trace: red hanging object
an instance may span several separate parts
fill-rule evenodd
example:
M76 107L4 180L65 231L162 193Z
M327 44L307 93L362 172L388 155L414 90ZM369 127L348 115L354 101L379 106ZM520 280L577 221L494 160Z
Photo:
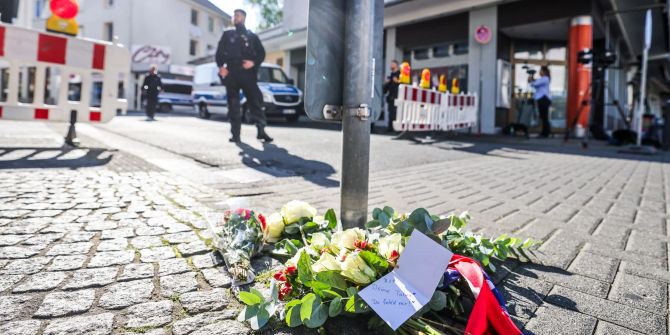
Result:
M77 0L50 0L50 8L52 13L57 16L64 19L71 19L75 17L78 13L79 9L79 5Z

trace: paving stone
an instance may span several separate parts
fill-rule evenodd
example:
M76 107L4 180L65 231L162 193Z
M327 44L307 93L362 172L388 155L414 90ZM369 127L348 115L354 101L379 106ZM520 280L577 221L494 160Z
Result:
M32 274L36 273L40 271L51 261L52 257L31 257L33 258L16 260L9 262L1 271L0 269L0 274L12 275L21 274Z
M190 232L192 231L190 227L186 225L179 223L174 222L176 223L166 223L162 224L168 234L184 232Z
M525 332L529 334L562 334L579 335L577 334L592 335L596 325L596 318L568 310L559 308L549 305L542 305L537 312L537 316L529 321L526 325Z
M641 277L648 278L660 281L667 283L670 283L670 272L663 269L659 269L647 266L632 262L623 261L620 266L619 271L625 273Z
M143 332L124 332L123 335L170 335L172 334L168 334L164 329L155 329L148 331L144 332L144 330L143 329L139 329Z
M32 309L35 301L34 296L30 295L12 295L8 296L0 296L0 321L8 321L14 319L18 315Z
M106 268L84 269L75 271L72 277L69 281L63 288L66 289L78 289L103 286L112 283L117 275L118 270L115 266L114 267Z
M591 243L587 243L583 250L593 253L626 261L646 266L652 268L656 268L667 269L667 265L664 259L650 256L632 251L627 251L619 250L601 245L595 245Z
M58 319L50 322L44 331L44 335L107 335L112 334L114 314L110 313L104 313L102 314L92 315L72 317L64 319Z
M44 291L51 290L59 286L67 276L64 272L43 272L42 273L38 273L31 276L23 283L15 287L13 290L14 293L20 293L38 291Z
M641 333L603 321L599 321L594 335L641 335Z
M667 243L664 241L655 239L657 236L651 236L635 230L633 230L628 240L628 243L626 247L626 251L634 251L641 254L645 254L657 258L665 258L667 255Z
M1 292L9 288L22 279L23 279L24 275L0 275L0 292Z
M180 320L175 323L173 327L173 331L174 335L181 335L190 334L195 331L208 325L220 322L224 320L230 319L235 317L235 311L224 311L222 312L208 312L199 314L192 317L187 318ZM220 331L224 331L224 327L218 330Z
M119 238L121 239L117 239L105 240L101 241L97 248L97 251L118 251L127 250L128 246L128 242L127 239L125 239Z
M102 232L101 238L102 240L111 239L126 238L135 236L132 228L122 228L120 229L106 230Z
M35 314L35 317L59 317L77 314L81 314L89 310L92 306L95 295L95 290L91 289L86 290L81 290L70 292L54 292L47 295Z
M104 294L100 297L99 304L102 308L109 309L121 309L133 305L146 302L150 300L154 287L152 279L145 279L119 283L109 286Z
M113 265L121 265L128 264L132 262L135 256L134 251L130 250L124 250L126 251L121 251L99 252L95 254L88 264L88 267L105 267Z
M40 234L34 235L26 240L25 240L21 243L24 245L33 245L50 244L60 239L65 235L62 233L46 233L44 234Z
M11 322L0 325L0 334L7 335L37 335L38 331L41 326L41 322L36 320L27 320L25 321L19 321Z
M72 270L81 269L87 257L86 255L75 255L71 256L56 256L51 263L47 268L48 271L65 271Z
M72 232L67 234L63 237L62 242L70 243L75 242L87 242L91 240L95 235L95 233L93 232ZM69 227L63 230L66 232L73 230L77 230L75 229L71 229L74 227ZM72 225L77 227L77 229L82 225Z
M242 323L237 321L231 320L226 320L213 324L211 324L191 333L193 335L245 335L250 333L250 330Z
M645 334L660 333L665 333L667 324L664 316L662 316L631 307L615 302L599 298L583 293L558 286L555 286L545 301L555 305L577 311L618 325L636 329Z
M29 248L25 247L9 246L4 247L0 247L0 259L22 259L26 258L31 257L38 254L39 252Z
M5 235L0 235L0 246L8 246L15 245L33 236L34 235L16 235L9 234Z
M89 231L100 231L116 229L118 227L118 223L117 222L109 221L101 221L97 222L92 222L86 225L84 229L84 230Z
M163 276L181 273L188 272L192 270L184 258L174 258L172 259L168 259L159 261L159 271L158 275L162 277Z
M608 299L624 304L656 313L667 310L668 296L668 291L667 284L654 280L623 273L619 273L615 280L609 295Z
M136 234L139 236L152 236L161 235L165 233L165 229L162 227L154 227L148 226L146 227L141 227L136 229Z
M192 272L187 273L178 274L160 277L160 281L161 295L164 297L171 297L175 295L181 294L186 292L195 291L197 288L196 274Z
M172 319L172 302L168 300L157 302L149 302L133 306L128 309L126 327L130 328L149 327L159 327L169 323Z
M148 278L153 277L154 273L154 268L153 264L129 264L124 267L123 272L119 278L119 281L124 281L140 279Z
M210 252L210 248L206 246L204 242L200 241L185 243L177 245L177 248L183 257L187 257L192 256L198 254L202 254Z
M516 274L511 274L499 287L501 293L507 303L510 314L522 317L529 318L533 316L535 311L542 303L544 299L553 286L553 284L529 277Z
M179 299L183 307L190 313L197 313L222 310L229 304L230 300L224 289L214 289L210 291L204 291L190 292L182 294Z
M609 291L609 284L601 281L582 276L557 268L547 267L533 264L519 268L517 273L521 275L560 285L566 287L590 294L604 299Z
M143 262L156 262L164 259L175 258L176 256L172 248L173 247L164 246L160 247L145 249L141 249L140 252L141 256L140 260Z
M58 244L51 248L46 254L50 256L65 255L83 254L87 254L90 250L92 246L92 242L77 242L71 243Z
M163 242L160 237L156 236L139 236L130 240L130 244L134 247L138 249L143 249L148 248L159 247L164 245Z
M574 273L578 273L585 276L603 281L612 282L619 266L619 260L613 258L600 255L589 252L581 252L575 259L570 266L568 270Z
M197 255L192 257L192 262L197 269L202 269L214 267L223 264L223 259L219 255L217 251L217 253L212 253L201 255Z
M230 287L232 283L232 279L227 272L226 272L221 268L211 268L207 269L203 269L202 272L203 275L209 284L213 287L219 287L226 288Z
M200 241L198 237L194 232L190 231L186 232L170 234L163 235L163 238L172 244L187 243L196 241Z

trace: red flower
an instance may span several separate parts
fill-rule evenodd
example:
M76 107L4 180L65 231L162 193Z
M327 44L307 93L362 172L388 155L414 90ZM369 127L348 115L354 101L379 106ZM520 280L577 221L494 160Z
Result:
M297 267L295 266L289 266L285 269L284 273L290 276L295 275L297 271Z
M287 283L282 284L280 288L278 293L278 297L280 300L284 300L284 297L288 296L292 291L292 287L291 287L290 283L286 282Z
M286 282L286 277L283 271L280 270L276 272L273 277L277 280L282 282Z
M357 249L364 250L368 248L369 244L367 241L363 240L356 240L354 243L354 245Z
M389 261L395 262L399 257L399 254L397 250L393 250L391 253L390 258L389 256Z
M267 224L265 216L261 214L258 214L259 221L261 222L261 227L265 232Z
M248 220L249 219L251 215L251 211L247 209L240 208L235 211L235 214L240 215L238 216L245 218L243 219Z

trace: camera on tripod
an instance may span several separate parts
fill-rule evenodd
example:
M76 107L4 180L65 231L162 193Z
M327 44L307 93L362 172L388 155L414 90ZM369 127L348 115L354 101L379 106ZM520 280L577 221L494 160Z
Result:
M617 59L617 55L613 52L609 50L604 51L596 54L592 49L586 49L581 50L577 54L577 59L579 63L584 64L589 64L593 63L593 65L599 68L606 68L614 64Z

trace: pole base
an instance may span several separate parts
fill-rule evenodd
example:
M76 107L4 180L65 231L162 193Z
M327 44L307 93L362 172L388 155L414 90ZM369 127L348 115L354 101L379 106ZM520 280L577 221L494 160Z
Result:
M654 155L657 153L657 149L651 146L630 146L625 149L619 150L619 153L631 154L644 155Z

